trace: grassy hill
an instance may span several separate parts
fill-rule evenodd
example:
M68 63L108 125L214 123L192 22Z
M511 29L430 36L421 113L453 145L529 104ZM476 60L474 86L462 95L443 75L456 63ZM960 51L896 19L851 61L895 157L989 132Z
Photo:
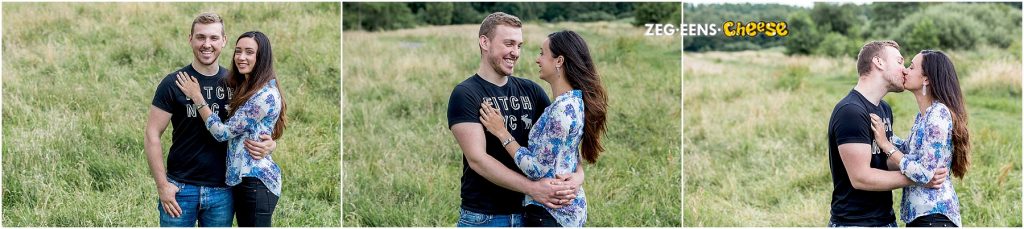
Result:
M187 38L194 16L205 11L218 12L226 21L228 45L221 54L220 64L228 67L237 36L247 30L261 30L269 36L273 45L280 84L288 102L290 125L273 157L283 170L283 193L274 216L274 226L340 226L340 106L339 3L242 3L220 4L186 3L3 3L3 144L2 148L3 186L3 226L77 227L110 226L158 226L157 193L143 150L143 135L147 114L156 86L165 75L190 63L192 56ZM162 135L165 151L170 147L171 127Z
M855 59L810 56L786 56L776 49L761 51L689 53L684 55L684 168L685 186L684 221L686 226L824 226L828 223L832 186L828 162L827 125L833 106L856 85ZM953 179L961 204L963 227L1021 227L1021 60L1020 53L982 46L975 50L947 50L955 64L966 99L973 147L971 168L964 180ZM894 110L894 133L906 138L918 109L912 95L905 93L889 93L885 98ZM898 217L900 193L898 189L893 196ZM917 51L902 50L911 59Z
M475 73L479 59L476 38L478 24L428 27L384 32L346 32L344 36L344 150L343 154L344 226L454 226L458 220L460 178L462 174L462 153L447 126L446 111L449 96L454 86ZM680 227L680 97L680 37L644 37L644 27L633 27L624 23L600 23L526 24L523 28L525 43L514 74L535 81L550 92L547 84L539 79L534 61L547 34L565 28L577 31L586 39L609 94L608 132L603 139L607 150L595 165L587 165L584 186L587 192L589 211L588 226L651 226Z

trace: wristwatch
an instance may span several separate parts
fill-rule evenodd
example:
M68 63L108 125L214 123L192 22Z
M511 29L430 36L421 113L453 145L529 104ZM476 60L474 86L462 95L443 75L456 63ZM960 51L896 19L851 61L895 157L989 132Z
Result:
M203 104L193 104L193 106L197 111L201 109L203 107L208 105L205 103L201 103Z
M894 153L899 150L895 147L890 150L886 152L886 156L887 158L891 157L893 153Z
M509 137L508 139L502 142L502 145L503 147L506 146L513 141L515 141L514 137Z

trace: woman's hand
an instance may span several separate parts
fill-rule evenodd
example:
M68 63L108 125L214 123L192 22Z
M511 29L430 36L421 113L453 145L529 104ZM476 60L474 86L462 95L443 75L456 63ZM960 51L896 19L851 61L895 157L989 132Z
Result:
M508 132L504 124L504 119L501 113L496 109L492 107L489 101L485 101L485 102L481 104L480 115L481 113L480 121L487 131L503 140L502 138L506 138L512 136Z
M176 84L183 92L187 96L195 103L198 104L202 101L205 102L204 98L203 98L201 93L200 86L196 78L187 74L183 72L179 72L177 76Z
M874 137L875 141L883 152L890 150L894 147L889 141L886 135L886 128L880 117L875 114L870 114L871 121L872 125L871 127Z

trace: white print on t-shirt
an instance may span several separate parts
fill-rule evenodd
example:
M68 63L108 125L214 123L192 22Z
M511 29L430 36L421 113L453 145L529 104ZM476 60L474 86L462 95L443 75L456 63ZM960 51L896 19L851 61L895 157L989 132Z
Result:
M519 109L533 110L529 97L525 96L518 96L520 97L512 96L513 97L505 96L499 97L485 97L482 99L486 102L490 101L497 109L504 110L521 110Z
M205 92L204 97L207 98L213 98L215 95L218 100L222 100L226 98L230 100L232 93L231 89L219 86L214 87L210 86L203 86L201 91ZM198 112L196 108L190 104L186 106L187 110L187 117L191 118L198 117ZM214 115L218 115L222 104L216 103L209 103L208 106L212 110ZM229 109L229 105L224 105L224 109ZM192 100L190 98L186 97L187 102Z
M533 122L532 119L529 118L529 115L522 115L521 118L524 122L526 126L525 128L528 129L532 128L531 127Z
M889 132L893 131L892 130L892 123L891 119L887 117L888 118L884 118L883 121L886 127L886 131Z
M519 126L516 121L523 121L525 125L524 129L530 129L532 124L532 119L529 118L529 115L523 115L519 119L514 115L507 115L508 111L517 111L522 109L527 110L533 110L529 96L502 96L498 97L483 97L484 102L489 102L497 109L502 111L505 124L510 130L517 130L518 126Z
M891 118L887 117L883 119L883 123L885 127L887 132L891 132L892 130L892 123ZM876 141L875 141L872 136L872 143L871 145L872 149L872 154L876 154L881 153L881 150ZM889 140L891 143L892 139L891 138L887 140Z

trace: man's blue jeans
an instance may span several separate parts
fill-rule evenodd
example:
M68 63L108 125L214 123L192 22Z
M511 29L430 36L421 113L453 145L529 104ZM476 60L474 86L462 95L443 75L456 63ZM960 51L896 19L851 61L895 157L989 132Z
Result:
M460 208L460 218L457 227L523 227L523 214L492 215L474 212Z
M233 219L234 211L231 188L229 187L212 187L187 184L177 182L168 178L168 181L179 188L179 192L175 194L175 198L182 211L181 217L172 217L164 211L162 203L158 200L158 209L160 217L160 227L195 227L197 222L200 227L231 227Z

